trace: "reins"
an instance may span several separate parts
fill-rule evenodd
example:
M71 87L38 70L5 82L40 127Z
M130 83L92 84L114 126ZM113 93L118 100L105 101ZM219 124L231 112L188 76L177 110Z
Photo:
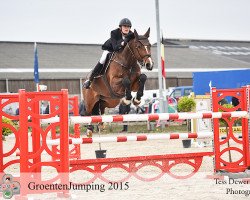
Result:
M146 57L151 57L151 54L147 54L143 56L141 56L140 51L139 51L137 46L136 48L137 52L140 58L140 60L138 60L130 46L128 42L126 46L128 47L128 48L131 54L134 58L136 61L136 62L140 63L141 66L145 65L144 61L142 60ZM122 66L123 68L128 69L131 71L131 68L130 68L122 63L112 58L111 61L113 61ZM139 39L138 41L145 47L145 45L143 45L143 44Z

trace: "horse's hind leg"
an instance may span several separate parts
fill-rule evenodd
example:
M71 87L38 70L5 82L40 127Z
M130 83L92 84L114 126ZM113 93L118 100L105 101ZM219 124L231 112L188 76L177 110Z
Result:
M132 96L131 93L131 82L129 78L127 77L125 77L122 81L122 83L125 89L125 99L123 99L123 102L127 105L131 103Z
M83 93L84 97L86 112L86 116L90 116L96 113L99 114L97 110L98 110L97 108L98 106L97 105L99 101L99 95L94 91L93 91L91 87L90 89L83 89ZM87 135L88 137L92 137L93 129L93 125L89 124L87 127Z
M143 94L145 83L147 79L147 76L145 74L141 74L139 77L139 88L136 95L136 98L133 98L133 104L135 105L139 105L141 101L141 96L142 98Z
M91 114L92 116L95 115L100 115L100 104L98 100L93 107L92 110ZM90 124L88 125L87 126L87 137L92 137L94 130L94 125Z

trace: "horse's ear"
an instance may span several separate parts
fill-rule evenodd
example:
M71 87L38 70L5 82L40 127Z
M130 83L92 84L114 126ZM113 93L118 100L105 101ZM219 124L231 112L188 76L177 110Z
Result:
M144 35L144 36L148 38L150 34L150 26L147 31Z
M134 29L134 33L136 41L137 40L139 40L139 36L136 30L137 29Z

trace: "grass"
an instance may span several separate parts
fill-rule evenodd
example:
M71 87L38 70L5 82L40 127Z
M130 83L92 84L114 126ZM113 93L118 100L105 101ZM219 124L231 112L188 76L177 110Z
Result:
M154 133L179 132L188 132L187 129L187 125L183 124L177 125L172 125L174 124L167 125L162 128L163 127L155 127L155 123L151 123L151 130L148 130L147 126L144 122L144 124L138 123L128 123L128 132L126 133ZM109 123L111 124L105 124L103 129L101 129L101 134L109 134L120 133L123 128L123 123L117 124L113 124ZM81 131L80 129L81 134L86 133L86 126L81 126ZM94 132L98 132L97 126L95 126ZM70 127L70 132L73 133L73 127Z

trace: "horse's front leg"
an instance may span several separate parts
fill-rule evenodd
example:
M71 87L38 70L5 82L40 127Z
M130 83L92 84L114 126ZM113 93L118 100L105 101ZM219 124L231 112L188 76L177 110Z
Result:
M130 105L132 97L131 92L131 82L129 78L127 77L125 77L122 81L122 83L125 89L125 98L123 98L123 100L124 104L128 105L129 103Z
M144 88L146 80L147 80L147 76L145 74L141 74L139 77L139 88L136 95L136 98L133 99L133 104L135 105L139 105L141 102L141 98L143 95Z

